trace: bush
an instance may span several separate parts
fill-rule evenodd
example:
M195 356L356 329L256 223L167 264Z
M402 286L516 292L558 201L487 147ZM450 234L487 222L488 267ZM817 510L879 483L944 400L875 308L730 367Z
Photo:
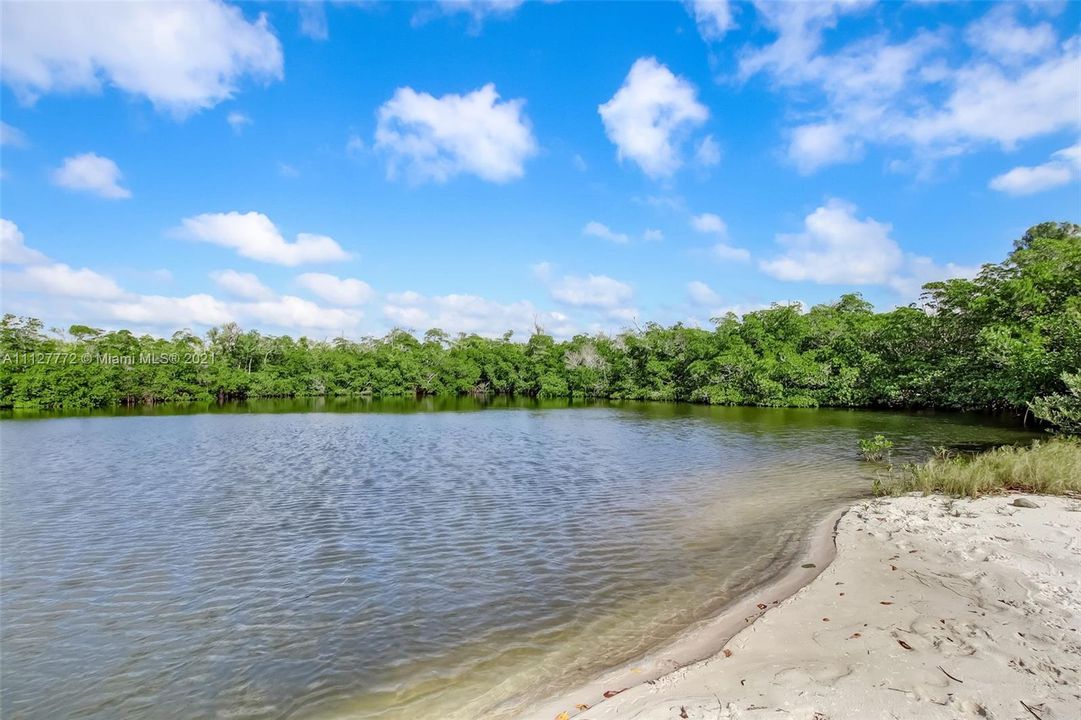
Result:
M1067 389L1067 394L1053 394L1039 397L1028 404L1030 409L1036 417L1049 423L1061 432L1074 435L1081 434L1081 373L1064 373L1062 379Z
M860 449L865 459L869 461L880 462L888 460L891 456L894 445L892 441L888 440L884 435L879 434L870 439L859 439L859 445Z

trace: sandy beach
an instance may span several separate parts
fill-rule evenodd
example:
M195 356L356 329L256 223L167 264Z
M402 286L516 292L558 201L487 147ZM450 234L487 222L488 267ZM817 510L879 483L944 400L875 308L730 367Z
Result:
M963 501L934 496L871 500L857 503L836 522L835 532L818 532L807 553L821 562L770 584L720 617L692 630L668 649L617 670L537 709L527 717L551 720L563 713L584 719L755 718L819 720L845 718L1023 718L1045 720L1081 717L1081 502L1065 498L1031 497L1037 507L1016 507L1017 495ZM709 658L672 670L680 655L720 640L725 644ZM820 573L809 582L797 573ZM792 582L805 584L792 594Z

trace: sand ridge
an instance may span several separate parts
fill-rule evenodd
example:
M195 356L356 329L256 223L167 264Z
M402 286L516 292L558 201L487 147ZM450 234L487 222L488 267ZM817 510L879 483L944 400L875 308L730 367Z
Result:
M633 718L637 720L754 718L822 720L844 718L984 718L1056 720L1081 717L1081 502L1063 498L1033 497L1039 508L1020 508L1005 496L968 500L911 496L858 502L837 524L837 558L810 584L777 605L735 636L713 657L619 692L587 709L576 708L577 698L562 698L569 716L587 720Z

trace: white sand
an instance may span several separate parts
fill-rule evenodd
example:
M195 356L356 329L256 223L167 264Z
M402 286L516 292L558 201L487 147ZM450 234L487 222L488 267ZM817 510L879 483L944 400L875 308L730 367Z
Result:
M906 497L859 503L841 519L836 536L837 558L810 584L774 606L778 587L765 588L757 599L769 609L726 643L724 652L651 681L639 683L609 699L600 699L604 683L624 678L636 668L623 669L539 708L533 717L551 720L563 711L580 720L718 718L835 720L840 719L985 717L999 719L1075 720L1081 717L1081 503L1061 498L1032 497L1041 507L1034 509L1015 508L1006 497L953 501L939 497ZM587 710L577 710L577 703L593 705Z

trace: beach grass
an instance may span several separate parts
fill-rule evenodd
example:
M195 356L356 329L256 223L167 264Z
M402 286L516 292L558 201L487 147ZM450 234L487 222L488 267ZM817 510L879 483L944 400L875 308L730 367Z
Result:
M876 495L897 495L910 492L935 493L958 497L973 497L1010 492L1055 495L1081 495L1081 438L1056 437L1045 441L1038 441L1027 447L1001 447L973 456L959 456L941 452L925 463L907 466L898 471L891 470L887 476L876 481L874 491Z

